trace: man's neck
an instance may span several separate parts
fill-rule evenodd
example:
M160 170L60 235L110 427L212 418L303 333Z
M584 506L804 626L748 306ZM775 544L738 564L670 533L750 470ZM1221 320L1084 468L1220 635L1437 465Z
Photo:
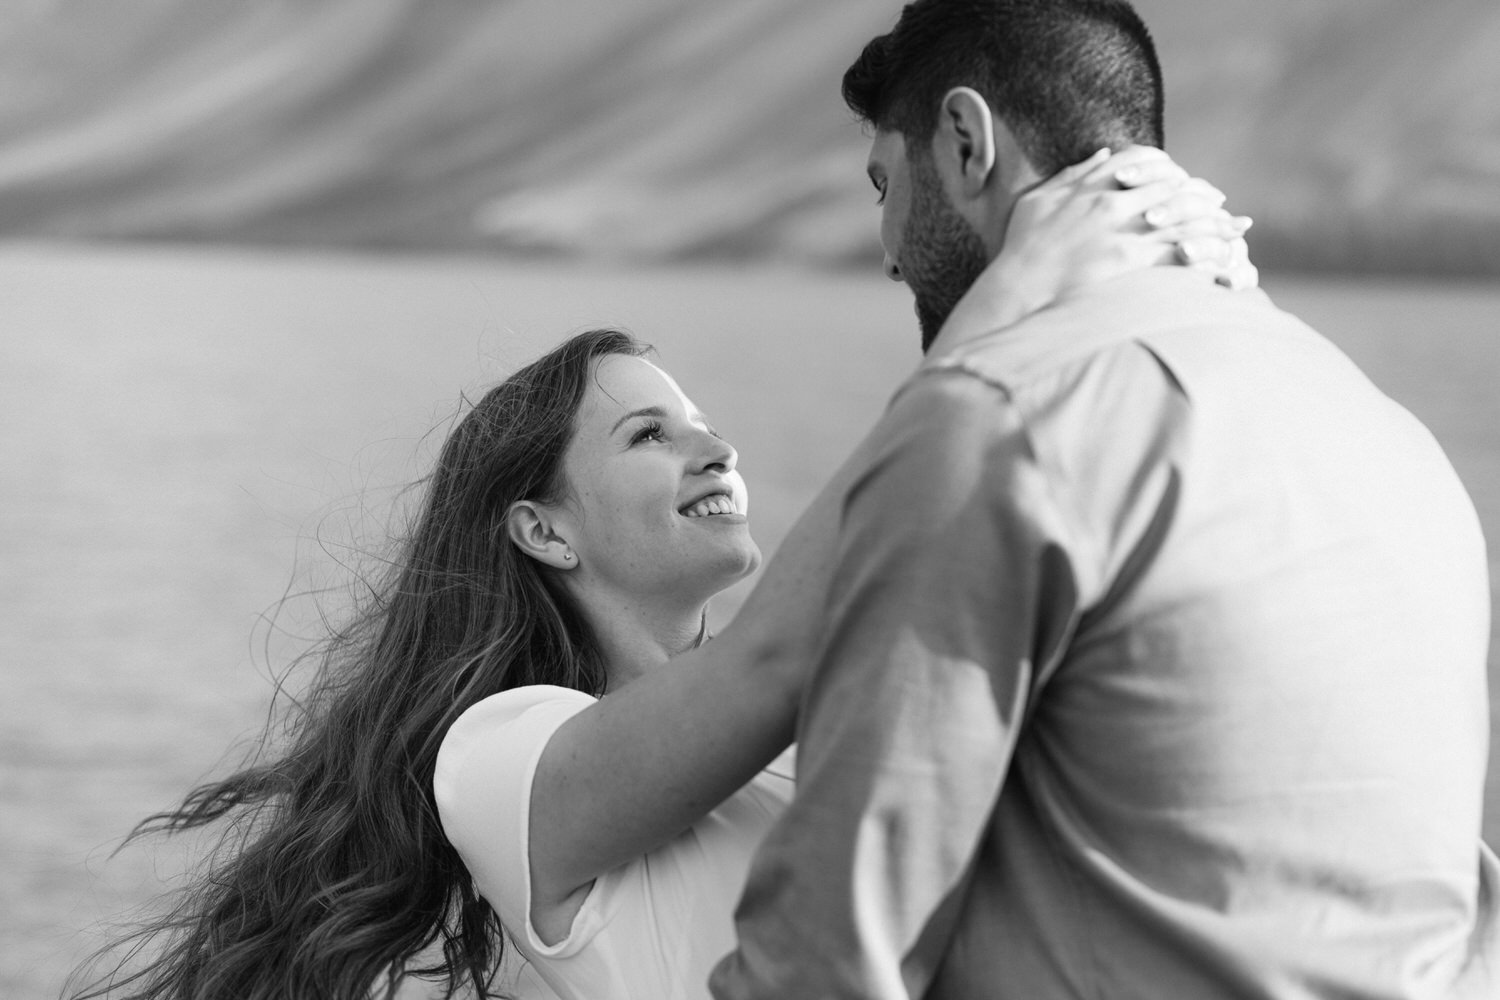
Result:
M986 269L956 304L926 352L931 358L949 353L973 339L1007 327L1049 304L1050 298L1042 299L1020 279L1026 276L1026 271L1004 257L1003 251L990 262Z

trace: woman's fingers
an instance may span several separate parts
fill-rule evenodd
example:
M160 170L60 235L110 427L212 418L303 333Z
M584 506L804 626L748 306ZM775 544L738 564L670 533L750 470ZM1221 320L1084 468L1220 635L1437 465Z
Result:
M1113 171L1111 178L1119 187L1132 188L1161 181L1185 182L1191 178L1188 172L1174 161L1163 154L1157 157L1139 158L1121 165Z
M1112 151L1107 147L1100 149L1086 159L1061 169L1043 184L1061 186L1071 184L1089 175L1099 166L1112 158Z
M1119 174L1123 172L1128 177L1140 177L1139 183L1149 183L1155 180L1187 177L1164 151L1155 147L1140 145L1123 147L1105 161L1095 166L1085 177L1085 182L1095 182L1106 187L1117 186Z
M1017 201L1010 218L1005 248L992 269L996 277L975 282L981 290L989 284L1005 293L996 300L1024 304L1017 315L1040 307L1061 291L1088 281L1158 264L1184 263L1233 288L1255 286L1259 276L1249 261L1243 238L1249 220L1232 216L1222 208L1226 196L1210 183L1189 176L1159 149L1139 145L1111 154L1105 149L1041 182ZM1003 261L1014 264L1008 269L997 265Z
M1231 241L1211 236L1198 236L1185 239L1178 243L1179 254L1184 263L1191 265L1199 265L1211 267L1224 267L1231 263L1233 256Z
M1043 186L1062 187L1075 184L1092 185L1108 188L1118 185L1132 187L1168 180L1184 181L1190 176L1163 151L1155 147L1135 145L1125 147L1117 153L1105 147L1084 160L1066 167L1049 178Z
M1258 268L1250 261L1248 243L1242 237L1231 242L1231 260L1224 273L1216 275L1216 281L1232 289L1237 290L1258 287Z
M1221 211L1226 199L1224 194L1206 182L1190 180L1179 187L1165 199L1145 210L1144 217L1148 225L1158 228L1215 216Z
M1166 179L1148 182L1134 188L1102 190L1083 194L1078 197L1079 206L1091 211L1103 213L1118 224L1131 226L1138 231L1156 227L1147 218L1148 211L1167 204L1176 196L1182 185L1177 179ZM1163 218L1163 224L1171 224L1173 219Z
M1234 216L1220 208L1211 212L1197 213L1183 220L1166 225L1153 226L1150 233L1157 242L1180 242L1191 238L1206 237L1227 241L1241 237L1251 226L1252 222L1248 217ZM1148 210L1147 219L1149 224L1151 214Z
M1250 262L1247 242L1241 237L1226 240L1213 236L1201 236L1187 239L1178 244L1179 260L1195 269L1211 273L1219 284L1237 290L1256 287L1258 283L1258 269Z
M1154 235L1159 242L1174 244L1179 262L1213 274L1218 282L1232 288L1255 287L1258 283L1258 271L1249 263L1248 245L1243 236L1248 220L1222 214L1223 218L1201 219L1184 225L1156 231Z

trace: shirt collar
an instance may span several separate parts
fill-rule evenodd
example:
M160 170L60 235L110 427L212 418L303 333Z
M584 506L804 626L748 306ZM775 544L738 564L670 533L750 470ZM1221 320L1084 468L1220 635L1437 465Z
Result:
M1234 292L1216 284L1212 276L1181 266L1160 266L1089 284L1061 296L1057 301L1009 326L988 329L968 318L961 328L944 329L921 364L923 370L963 367L983 355L986 370L1013 373L1092 352L1137 337L1147 329L1160 329L1188 321L1201 322L1206 309L1222 308L1232 296L1265 297L1258 290Z

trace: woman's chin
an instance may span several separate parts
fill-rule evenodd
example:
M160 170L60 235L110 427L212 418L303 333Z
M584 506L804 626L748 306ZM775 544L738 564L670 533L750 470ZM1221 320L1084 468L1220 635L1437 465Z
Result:
M762 555L758 546L747 538L745 546L736 552L735 558L731 559L726 556L721 572L715 582L715 594L727 589L753 575L762 563Z
M763 559L761 551L757 543L747 535L745 542L745 562L735 582L751 575L762 566Z

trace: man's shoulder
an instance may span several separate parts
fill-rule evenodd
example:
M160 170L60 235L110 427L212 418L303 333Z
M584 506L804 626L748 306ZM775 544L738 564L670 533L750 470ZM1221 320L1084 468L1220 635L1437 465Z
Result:
M1151 344L1183 335L1212 338L1214 332L1261 331L1280 325L1301 325L1292 317L1278 310L1261 290L1233 291L1219 287L1203 275L1180 268L1158 268L1091 285L1010 326L969 339L924 361L922 373L966 373L1015 395L1068 369L1119 361L1135 355L1149 355Z

